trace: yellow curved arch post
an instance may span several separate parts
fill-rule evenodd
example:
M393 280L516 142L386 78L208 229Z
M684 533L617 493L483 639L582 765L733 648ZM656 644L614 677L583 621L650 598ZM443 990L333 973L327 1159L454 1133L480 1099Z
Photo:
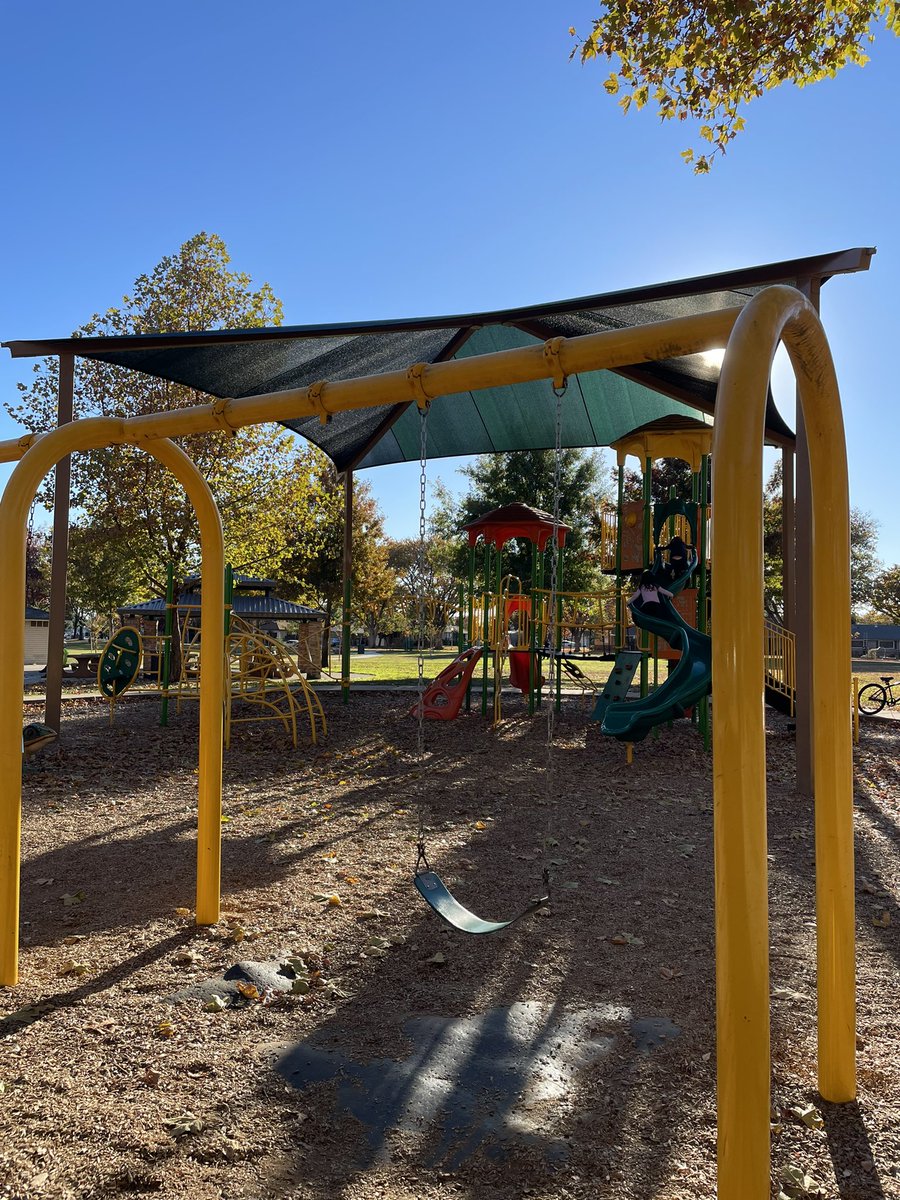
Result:
M720 379L713 446L713 522L711 555L717 576L713 596L713 723L716 892L719 1197L762 1200L769 1195L770 1089L765 733L763 699L763 553L762 514L764 407L772 358L782 339L794 366L809 442L812 484L814 647L816 881L818 950L819 1091L834 1103L851 1100L855 1094L854 921L851 732L848 717L850 620L849 565L849 505L845 443L837 384L828 347L816 312L800 293L785 286L764 290L744 308L731 333Z
M9 634L0 640L0 776L4 781L0 802L0 985L17 983L21 814L21 666L24 656L25 545L28 513L40 481L58 461L70 453L133 441L123 421L112 418L93 418L68 424L33 441L13 471L0 502L0 560L4 568L4 585L0 592L0 621ZM185 489L198 517L203 558L202 618L209 633L200 702L200 738L198 778L197 921L202 924L214 923L219 917L222 753L222 694L224 675L224 556L221 520L209 487L190 459L172 442L160 439L142 445L172 472Z

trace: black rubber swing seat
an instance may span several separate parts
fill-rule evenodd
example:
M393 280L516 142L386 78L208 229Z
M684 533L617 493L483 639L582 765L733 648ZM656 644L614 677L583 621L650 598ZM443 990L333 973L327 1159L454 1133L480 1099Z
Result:
M533 900L520 912L508 920L502 921L486 921L464 907L452 894L437 873L430 870L420 872L417 872L414 878L416 888L429 906L444 920L454 928L467 934L488 934L501 931L528 914L546 905L550 900L549 889L546 894Z

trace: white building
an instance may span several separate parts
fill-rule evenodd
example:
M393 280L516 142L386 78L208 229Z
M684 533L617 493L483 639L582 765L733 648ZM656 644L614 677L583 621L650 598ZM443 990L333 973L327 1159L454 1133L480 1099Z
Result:
M26 605L25 614L25 635L24 664L39 664L46 667L48 656L49 622L50 616L48 612Z

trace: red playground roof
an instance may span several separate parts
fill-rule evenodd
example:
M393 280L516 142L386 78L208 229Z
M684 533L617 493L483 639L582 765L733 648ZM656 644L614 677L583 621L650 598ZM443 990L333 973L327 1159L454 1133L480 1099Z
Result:
M523 503L518 502L499 507L462 527L468 534L469 545L474 547L479 537L499 548L512 539L522 538L532 541L542 552L552 538L554 523L553 515L531 507ZM570 527L559 521L557 525L557 540L559 546L564 546Z

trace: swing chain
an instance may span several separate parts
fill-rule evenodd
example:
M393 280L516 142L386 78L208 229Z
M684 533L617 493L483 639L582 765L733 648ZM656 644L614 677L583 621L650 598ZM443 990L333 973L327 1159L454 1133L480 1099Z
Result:
M560 668L560 662L556 646L559 633L557 619L558 597L558 579L562 452L561 445L562 401L568 383L564 379L562 387L553 386L553 393L556 399L555 412L555 444L553 486L553 522L551 556L550 607L548 626L549 640L549 690L547 708L547 730L546 749L547 819L544 838L544 852L550 848L551 830L554 815L555 775L554 747L556 692ZM543 869L543 883L548 899L550 894L550 877L549 866L545 865Z
M426 569L427 449L427 419L429 406L427 402L418 409L420 416L420 472L419 505L419 536L417 580L417 641L418 645L417 666L417 730L416 761L421 776L425 755L424 710L424 670L425 604L424 592ZM418 854L416 868L417 875L423 862L426 870L430 870L425 853L425 823L424 782L421 777L418 782Z

